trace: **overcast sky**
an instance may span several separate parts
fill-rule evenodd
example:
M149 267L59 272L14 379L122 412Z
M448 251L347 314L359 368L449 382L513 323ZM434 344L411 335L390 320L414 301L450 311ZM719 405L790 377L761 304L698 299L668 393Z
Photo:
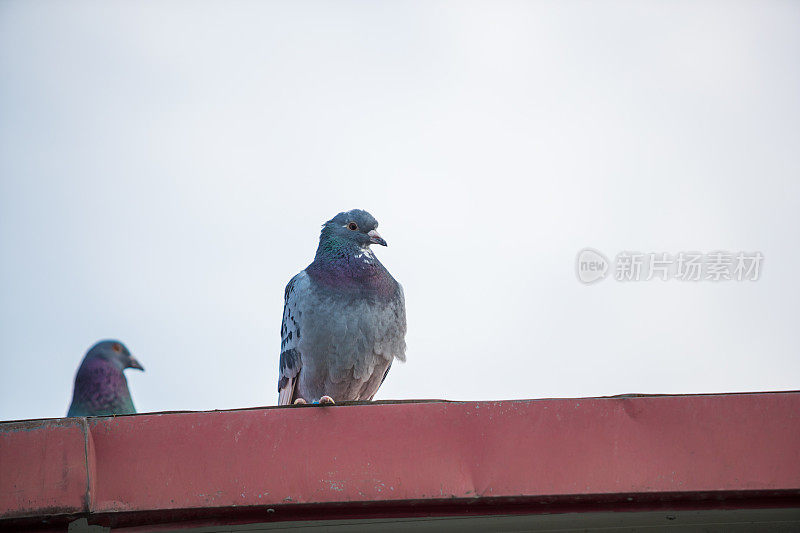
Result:
M0 420L65 416L75 372L86 350L99 338L120 338L147 370L126 372L138 411L227 409L275 404L284 285L313 259L321 223L343 210L363 207L376 217L388 246L375 252L406 290L408 362L394 365L376 399L439 398L461 400L800 389L800 275L800 3L786 2L455 2L293 1L282 2L81 2L3 1L0 12ZM760 280L747 282L603 281L585 286L575 277L576 254L588 246L613 258L618 252L759 251L764 255Z

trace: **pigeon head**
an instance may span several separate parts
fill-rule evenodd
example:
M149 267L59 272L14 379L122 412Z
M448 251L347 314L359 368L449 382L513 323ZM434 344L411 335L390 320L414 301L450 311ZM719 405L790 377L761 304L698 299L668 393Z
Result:
M86 360L100 359L110 362L121 371L127 368L132 368L144 371L143 366L133 357L125 345L118 341L114 340L105 340L97 343L90 349L86 356Z
M371 244L387 245L386 241L380 236L376 229L378 225L377 220L369 213L360 209L355 209L348 211L339 213L333 218L325 223L322 230L321 241L332 238L343 242L356 244L361 248L367 247Z

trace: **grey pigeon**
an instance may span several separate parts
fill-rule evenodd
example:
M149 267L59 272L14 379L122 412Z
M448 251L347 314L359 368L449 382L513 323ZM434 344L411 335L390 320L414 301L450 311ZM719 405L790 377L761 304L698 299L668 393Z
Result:
M405 361L406 312L403 289L370 250L370 244L387 245L376 230L378 223L366 210L354 209L337 215L323 225L315 258L309 266L291 279L285 290L285 302L281 332L281 347L278 388L280 405L311 402L330 403L338 401L371 400L384 380L394 359Z
M94 345L85 356L79 368L75 378L73 397L67 416L92 416L136 413L123 369L130 368L145 370L121 342L114 340L104 340Z

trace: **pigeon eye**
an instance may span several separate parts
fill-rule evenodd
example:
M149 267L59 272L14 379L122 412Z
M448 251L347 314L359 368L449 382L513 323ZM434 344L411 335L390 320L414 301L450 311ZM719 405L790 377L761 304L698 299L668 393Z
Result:
M116 352L120 353L122 349L121 350L121 345L117 343L116 343L112 345L112 349Z
M349 222L347 226L350 230L354 231L358 230L358 226L357 223L353 222Z

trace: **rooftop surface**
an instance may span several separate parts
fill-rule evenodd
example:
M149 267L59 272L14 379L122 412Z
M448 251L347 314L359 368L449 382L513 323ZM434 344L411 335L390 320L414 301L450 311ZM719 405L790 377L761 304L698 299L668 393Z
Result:
M228 411L155 413L129 416L18 421L0 424L0 530L29 529L91 531L90 525L146 531L191 527L256 523L270 525L325 520L400 520L484 517L480 520L533 516L610 516L609 512L671 520L694 513L754 513L797 527L800 521L800 392L655 396L474 402L416 401L320 406L271 407Z

